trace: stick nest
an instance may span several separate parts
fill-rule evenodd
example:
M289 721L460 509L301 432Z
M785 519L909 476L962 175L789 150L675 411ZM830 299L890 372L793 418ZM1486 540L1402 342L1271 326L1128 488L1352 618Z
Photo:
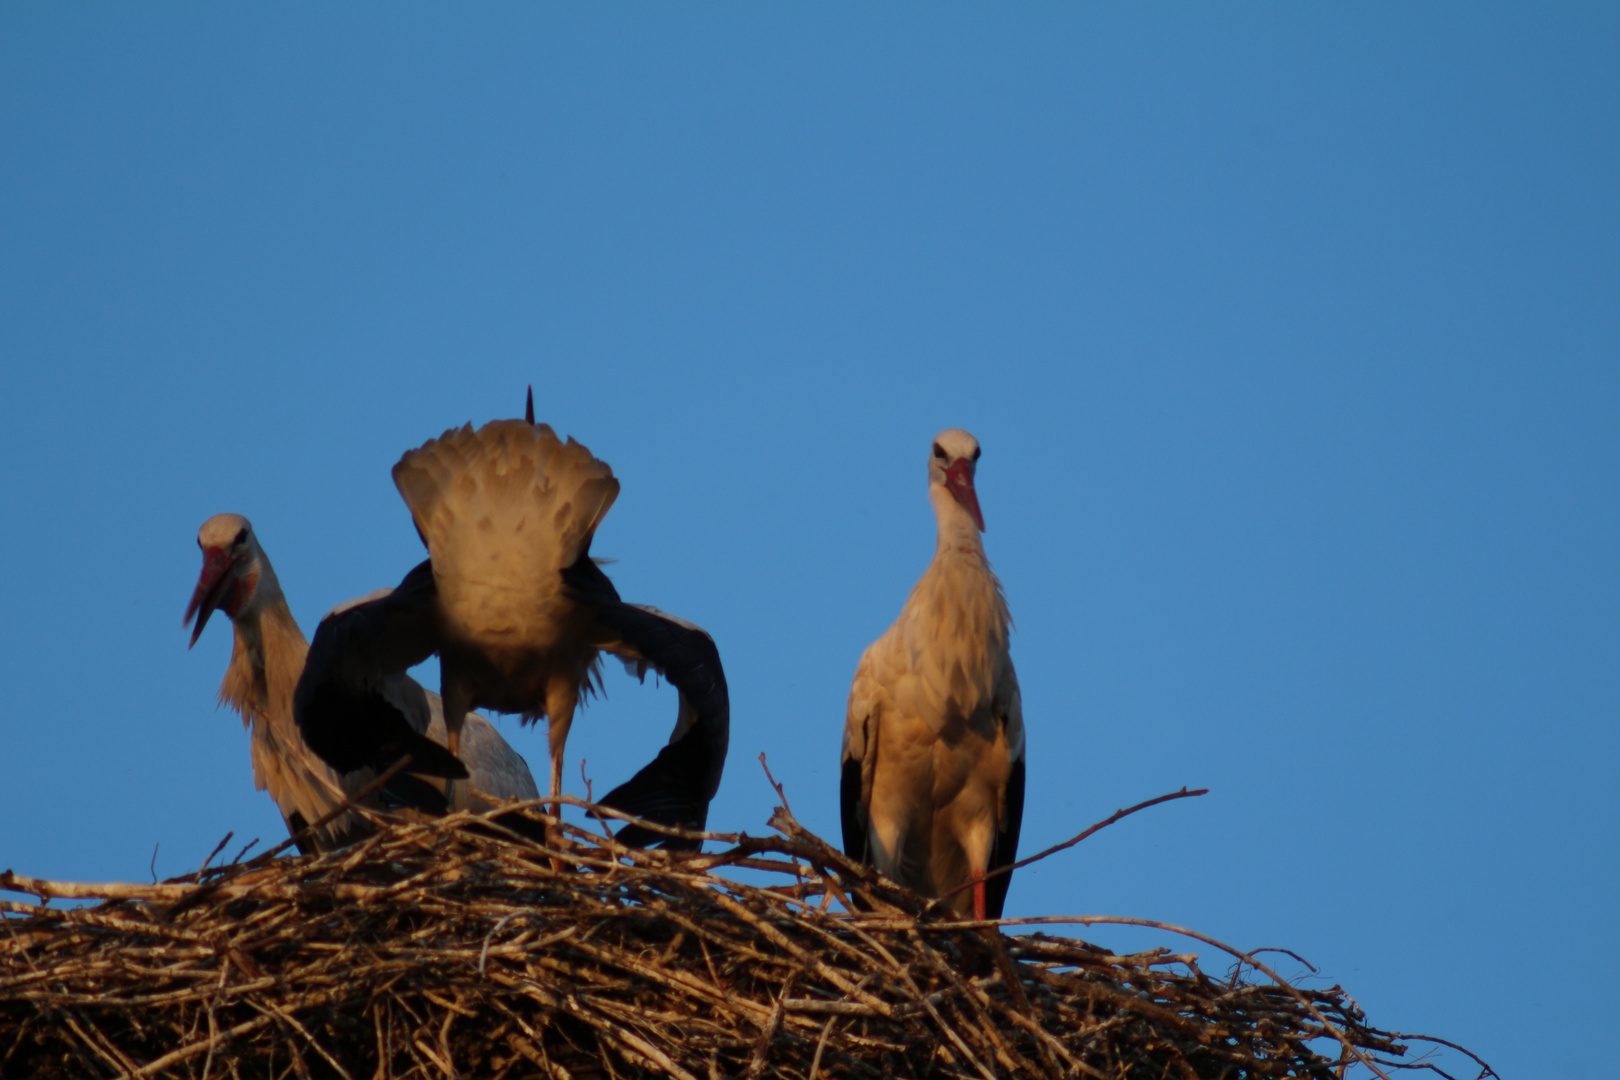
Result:
M1220 976L1163 949L1122 957L1073 938L967 924L847 859L797 824L783 807L771 820L777 836L712 835L725 849L697 855L633 850L567 825L544 847L471 815L389 824L355 847L321 855L258 859L200 871L164 885L72 886L1 875L0 888L103 902L74 909L0 901L0 1074L8 1077L369 1078L873 1077L1309 1077L1332 1078L1432 1065L1397 1062L1403 1037L1371 1027L1343 990L1297 988L1245 954Z

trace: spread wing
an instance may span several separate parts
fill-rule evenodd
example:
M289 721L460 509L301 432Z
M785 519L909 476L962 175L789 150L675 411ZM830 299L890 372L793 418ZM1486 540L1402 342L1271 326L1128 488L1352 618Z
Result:
M437 650L434 584L430 563L424 562L409 572L395 590L379 592L337 608L322 620L314 636L294 698L294 716L307 745L337 771L345 773L364 768L386 769L408 753L413 760L409 772L455 779L467 777L466 768L444 748L424 736L427 718L412 706L401 685L405 671Z
M573 595L592 609L592 645L619 657L638 678L654 670L678 690L680 702L676 725L669 742L647 766L602 798L600 803L647 820L693 830L704 829L709 805L720 784L729 741L729 693L718 650L710 636L697 626L650 607L623 603L605 574L586 556L563 574ZM628 845L697 849L698 843L671 839L631 824L619 830L617 838Z

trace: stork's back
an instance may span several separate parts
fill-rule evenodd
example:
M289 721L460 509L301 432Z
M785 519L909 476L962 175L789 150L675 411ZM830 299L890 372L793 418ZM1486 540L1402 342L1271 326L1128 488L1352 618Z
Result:
M561 600L561 571L587 551L592 534L615 500L620 487L610 468L572 438L563 443L548 425L496 420L475 431L469 426L453 430L404 455L392 474L429 551L445 628L452 636L497 648L505 644L544 648L559 628L552 603Z

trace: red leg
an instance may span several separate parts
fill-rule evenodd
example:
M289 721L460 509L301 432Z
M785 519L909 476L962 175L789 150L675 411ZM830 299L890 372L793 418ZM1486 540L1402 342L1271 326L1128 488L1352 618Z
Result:
M986 919L986 890L983 871L973 870L973 892L974 918L981 921Z

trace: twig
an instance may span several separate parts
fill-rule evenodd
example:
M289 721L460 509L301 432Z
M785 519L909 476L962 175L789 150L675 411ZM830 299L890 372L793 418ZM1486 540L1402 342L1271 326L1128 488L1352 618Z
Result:
M249 851L260 842L260 838L255 837L251 840L231 859L231 863L241 863Z
M768 765L765 752L759 753L759 759L768 781L775 790L783 810L791 817L792 812L782 785L775 780Z
M1074 846L1095 833L1134 813L1168 801L1205 795L1209 789L1188 790L1184 787L1180 791L1160 796L1115 812L1108 818L1089 827L1070 839L1014 863L987 871L980 880L985 880L1012 872ZM970 881L940 896L942 900L973 886L974 882Z
M1404 1033L1395 1033L1394 1037L1399 1039L1416 1040L1438 1044L1457 1051L1469 1057L1483 1069L1478 1080L1484 1080L1488 1077L1495 1077L1499 1078L1499 1074L1484 1060L1465 1047L1450 1041L1437 1037L1418 1034Z
M234 831L228 831L211 853L206 857L196 873L200 877L206 870L208 865L212 860L216 856L222 851L234 836Z
M1250 950L1250 955L1256 955L1267 952L1274 952L1289 956L1307 968L1313 974L1318 973L1319 969L1297 953L1285 948L1273 947L1262 947Z

